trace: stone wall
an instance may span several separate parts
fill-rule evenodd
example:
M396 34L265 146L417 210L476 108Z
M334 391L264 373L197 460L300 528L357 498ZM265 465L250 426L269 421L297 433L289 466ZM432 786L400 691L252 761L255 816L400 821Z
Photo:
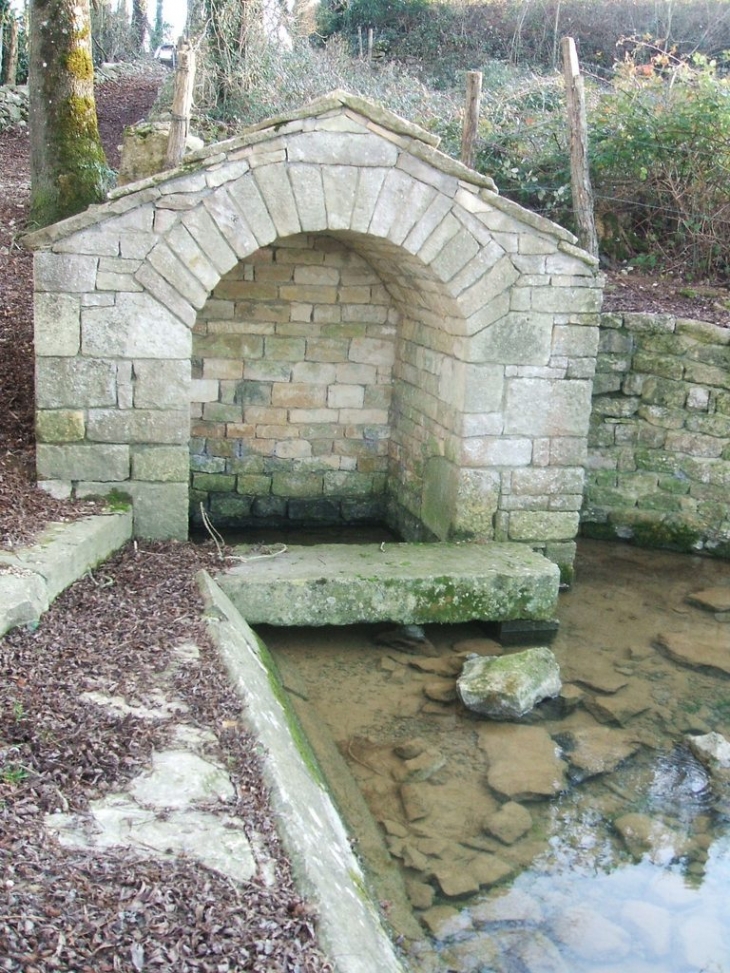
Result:
M0 86L0 132L15 126L26 126L28 117L28 90L27 85L19 86L6 86Z
M586 498L582 516L582 532L591 536L629 538L641 544L691 550L730 556L730 329L667 315L627 313L602 315L589 444Z
M133 498L136 536L185 537L188 529L191 421L194 433L194 504L207 503L220 514L303 511L302 501L342 517L359 504L359 514L385 502L387 522L404 537L513 541L536 547L570 572L579 518L602 285L594 258L578 248L571 233L499 196L492 181L437 151L435 136L353 95L337 91L284 118L273 119L187 158L183 167L113 191L109 202L25 238L35 250L38 473L43 488L63 495L120 492Z
M331 236L301 235L287 238L254 253L223 277L200 312L193 333L191 464L192 471L191 516L198 520L202 502L216 524L241 526L258 522L329 523L385 520L384 494L387 474L396 326L400 318L384 285L364 259Z

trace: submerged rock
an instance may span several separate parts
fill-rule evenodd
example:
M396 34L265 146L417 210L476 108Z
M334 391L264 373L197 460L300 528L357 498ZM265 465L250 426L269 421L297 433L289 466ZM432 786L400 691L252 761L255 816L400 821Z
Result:
M730 613L730 585L726 586L719 586L692 593L687 598L687 602L710 612L725 613Z
M660 633L657 637L657 644L672 660L693 668L705 668L718 670L726 675L730 675L730 653L728 649L727 632L721 632L713 639L701 641L690 635Z
M600 774L613 771L624 761L636 753L641 745L628 732L604 726L584 727L569 731L556 737L565 750L567 758L571 766L571 777L578 782Z
M552 651L546 647L537 647L513 654L495 657L476 656L466 660L461 676L457 679L457 690L462 701L470 710L494 719L503 720L518 719L531 711L537 703L547 698L553 698L560 693L561 686L559 666Z
M488 819L485 825L485 830L504 844L511 845L529 831L533 823L531 813L518 802L510 801L504 804L499 811Z
M667 865L681 857L686 852L687 840L665 825L662 821L640 813L628 813L614 820L614 826L630 853L638 859L647 854L651 861L660 865Z
M532 726L487 724L479 728L479 746L486 752L489 764L487 775L487 783L498 795L513 801L533 800L552 797L564 790L566 765L560 758L560 751L544 729Z
M724 780L730 778L730 742L718 732L711 732L701 736L687 736L686 740L690 750L699 761L712 773L720 773Z

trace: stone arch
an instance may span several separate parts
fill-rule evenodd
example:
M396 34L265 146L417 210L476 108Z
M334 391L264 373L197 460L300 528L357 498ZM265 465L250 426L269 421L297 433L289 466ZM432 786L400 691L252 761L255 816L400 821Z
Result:
M578 249L571 234L498 196L492 182L437 152L433 136L360 99L336 92L296 114L269 122L189 158L183 168L121 191L105 207L35 235L34 245L51 248L38 253L36 274L42 358L76 359L76 369L100 379L94 387L74 390L69 361L56 362L54 378L40 384L39 427L51 430L38 456L41 479L84 490L95 482L76 460L93 461L93 444L116 445L114 483L130 483L139 533L164 533L151 510L175 492L176 521L166 532L183 534L181 455L188 436L186 370L198 314L223 275L258 251L296 234L331 235L362 256L381 278L400 316L395 419L418 427L412 473L418 489L392 491L406 515L433 535L515 539L545 547L570 544L577 528L600 297L593 259ZM69 324L62 352L55 338L43 339L53 302L67 307ZM64 440L59 412L82 412L83 438ZM70 287L60 279L72 264L78 272ZM98 391L114 370L114 390Z

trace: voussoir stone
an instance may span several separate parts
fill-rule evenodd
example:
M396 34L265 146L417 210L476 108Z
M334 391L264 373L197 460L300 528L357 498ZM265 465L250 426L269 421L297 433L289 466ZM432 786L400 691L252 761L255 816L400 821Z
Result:
M462 701L470 710L494 719L518 719L528 713L543 699L556 697L561 690L560 671L559 666L552 651L546 647L539 647L504 656L492 657L476 656L466 660L462 673L457 682L457 690Z

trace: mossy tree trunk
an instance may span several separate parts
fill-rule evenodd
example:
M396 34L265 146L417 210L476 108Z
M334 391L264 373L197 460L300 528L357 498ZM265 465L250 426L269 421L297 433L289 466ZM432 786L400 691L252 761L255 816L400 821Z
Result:
M135 46L136 53L141 53L144 49L145 40L148 30L148 11L147 0L132 0L131 30L133 42Z
M111 175L100 140L94 95L94 72L92 60L89 0L30 0L30 23L29 101L31 146L31 221L40 227L75 214L105 197Z

